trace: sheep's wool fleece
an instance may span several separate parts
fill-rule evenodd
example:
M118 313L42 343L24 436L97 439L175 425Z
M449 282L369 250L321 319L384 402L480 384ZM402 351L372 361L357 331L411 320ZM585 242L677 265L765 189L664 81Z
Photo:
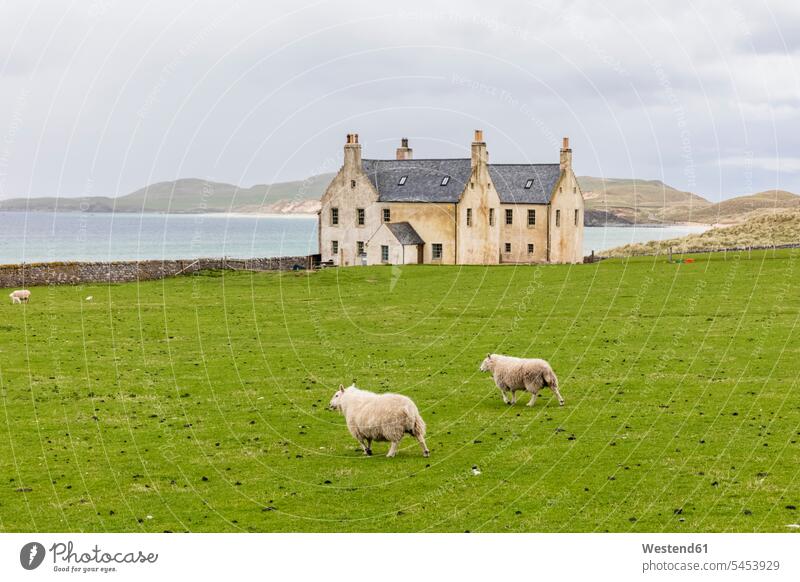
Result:
M377 394L349 386L341 397L341 405L350 433L357 439L372 439L376 441L399 441L407 433L421 436L425 434L425 425L414 402L406 396L391 393Z

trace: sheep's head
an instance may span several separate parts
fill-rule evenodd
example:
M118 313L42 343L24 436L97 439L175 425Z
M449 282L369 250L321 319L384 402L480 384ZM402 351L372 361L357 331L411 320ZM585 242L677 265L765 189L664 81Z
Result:
M494 367L494 362L492 354L487 354L487 356L482 362L480 366L480 371L483 372L492 371Z
M343 395L345 390L344 385L340 384L339 388L333 396L330 402L329 406L331 410L341 410L341 398Z

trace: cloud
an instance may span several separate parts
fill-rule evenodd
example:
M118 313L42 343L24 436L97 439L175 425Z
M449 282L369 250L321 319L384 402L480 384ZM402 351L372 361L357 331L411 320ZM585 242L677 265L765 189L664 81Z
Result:
M646 3L542 0L534 4L517 0L489 5L481 1L406 0L401 3L176 0L165 4L115 3L66 4L53 0L36 4L4 3L0 14L0 195L54 194L124 194L147 183L181 177L206 177L245 185L304 177L340 154L344 133L358 131L370 156L391 156L399 136L412 137L416 154L428 157L466 155L472 129L484 126L493 161L555 161L559 136L571 135L578 172L603 176L653 178L712 197L722 192L783 187L800 191L800 177L791 162L800 147L794 128L800 111L796 21L793 1L770 2L768 6L742 1L679 5L665 0ZM743 151L760 169L744 179L733 162ZM766 165L780 151L781 164Z
M751 168L763 170L771 172L788 173L800 173L800 157L783 157L779 156L773 157L757 157L735 156L721 159L720 164L724 166L732 166L742 168Z

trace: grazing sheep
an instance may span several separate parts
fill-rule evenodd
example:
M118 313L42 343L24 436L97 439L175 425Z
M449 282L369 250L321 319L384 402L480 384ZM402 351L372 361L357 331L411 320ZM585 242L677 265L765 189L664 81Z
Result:
M516 404L516 392L525 390L533 394L527 406L533 406L540 390L544 386L550 387L557 397L562 407L565 401L559 391L557 378L551 366L547 361L540 359L533 359L519 358L489 353L480 366L480 371L484 372L488 371L492 372L495 383L500 390L505 404ZM511 401L509 402L506 392L511 392Z
M349 431L362 447L366 455L372 455L371 445L373 441L389 441L391 445L386 457L395 457L400 440L407 432L418 440L423 451L423 457L429 457L429 451L424 440L426 426L413 401L406 396L390 393L378 394L359 389L354 384L347 388L341 385L330 401L330 408L339 411L344 415Z
M31 293L29 290L16 290L9 294L13 305L14 304L28 303Z

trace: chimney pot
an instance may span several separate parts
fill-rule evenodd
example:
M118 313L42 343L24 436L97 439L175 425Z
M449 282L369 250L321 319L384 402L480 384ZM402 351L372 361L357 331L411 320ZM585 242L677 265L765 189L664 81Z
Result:
M475 130L474 135L474 140L471 147L471 165L473 168L479 165L483 165L488 164L488 154L485 143L483 140L483 134L482 130Z
M408 138L401 138L401 146L397 148L396 153L396 160L409 160L413 158L413 150L408 147Z
M566 150L569 149L569 137L563 137L563 142L562 149Z

